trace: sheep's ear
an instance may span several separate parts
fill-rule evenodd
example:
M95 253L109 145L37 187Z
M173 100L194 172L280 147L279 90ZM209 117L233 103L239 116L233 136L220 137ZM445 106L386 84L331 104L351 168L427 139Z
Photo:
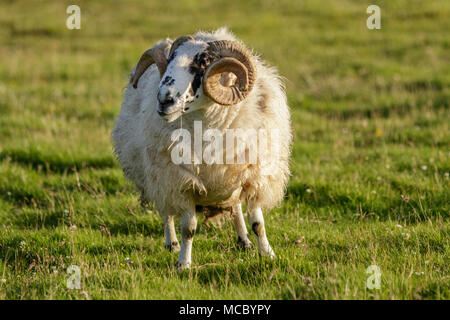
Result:
M154 63L156 63L161 77L165 73L168 63L165 52L169 45L167 42L158 42L155 46L148 50L143 53L136 66L134 74L131 77L130 82L136 89L139 80L142 75L147 69L149 67Z
M171 59L173 54L178 47L182 44L187 41L191 41L195 39L191 36L189 35L187 36L182 36L176 39L171 45L170 51L169 54L169 59Z

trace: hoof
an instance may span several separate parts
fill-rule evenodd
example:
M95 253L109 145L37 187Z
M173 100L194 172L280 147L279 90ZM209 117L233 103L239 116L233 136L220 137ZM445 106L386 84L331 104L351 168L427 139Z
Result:
M170 244L166 244L165 247L168 250L172 252L179 252L180 250L180 246L178 242L176 241L175 241Z
M254 247L253 243L247 238L248 239L243 239L240 237L238 237L238 244L240 248L245 250L249 249L253 249Z
M268 249L269 250L261 251L259 252L262 257L265 257L271 259L275 259L276 257L275 253L274 252L270 246Z
M182 263L178 261L177 261L175 265L176 269L180 272L184 270L188 270L190 267L190 263Z

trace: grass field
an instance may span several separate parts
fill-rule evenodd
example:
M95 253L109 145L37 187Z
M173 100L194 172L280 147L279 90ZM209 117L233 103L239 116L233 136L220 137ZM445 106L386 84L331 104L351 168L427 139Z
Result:
M0 299L436 299L450 299L450 230L449 215L450 131L450 1L294 1L290 0L156 1L75 1L81 8L81 30L66 29L66 7L74 1L2 1L0 5ZM193 33L199 29L212 29L225 25L278 69L285 78L295 133L290 182L283 205L265 214L268 237L279 258L273 261L262 259L253 251L244 253L237 248L235 230L230 222L220 229L199 229L194 241L193 266L189 272L178 273L174 267L178 255L164 250L162 222L157 214L141 210L134 188L125 180L112 151L110 136L128 74L142 52L159 39ZM374 2L381 7L381 30L366 29L366 7ZM376 264L381 270L381 289L366 288L366 268ZM69 265L80 266L81 290L68 290L66 286Z

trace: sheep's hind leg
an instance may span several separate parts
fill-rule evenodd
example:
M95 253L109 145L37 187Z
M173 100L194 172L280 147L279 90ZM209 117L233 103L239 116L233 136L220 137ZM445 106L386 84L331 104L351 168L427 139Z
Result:
M176 252L180 251L180 246L178 241L177 238L174 225L174 217L172 216L166 216L164 219L164 228L165 244L165 248L169 250L170 251Z
M252 243L249 239L248 234L243 215L242 210L241 204L237 204L239 205L233 206L233 213L234 215L233 220L238 236L238 244L241 248L245 249L249 249L254 247Z
M271 258L275 258L275 255L267 239L264 224L264 220L261 208L256 207L249 210L248 219L253 231L258 239L258 244L259 252L262 256L266 256Z
M180 220L182 242L178 260L176 264L177 268L180 270L189 268L191 264L191 258L192 244L197 224L197 219L194 211L191 213L187 213L182 216Z

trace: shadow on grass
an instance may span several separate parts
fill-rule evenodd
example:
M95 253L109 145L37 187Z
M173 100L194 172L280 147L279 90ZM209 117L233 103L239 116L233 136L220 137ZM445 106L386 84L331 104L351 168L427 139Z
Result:
M422 110L424 106L428 106L428 101L430 98L423 97L425 98L418 98L416 101L392 102L379 103L376 107L369 109L363 109L358 107L341 110L313 107L315 108L308 108L308 110L316 114L318 114L330 119L347 120L358 118L365 118L369 119L376 118L382 118L386 119L395 115L407 115L413 110ZM448 94L440 93L433 97L430 108L434 110L448 110L450 105L449 101L450 101ZM298 108L298 102L293 101L292 105Z
M131 216L126 213L122 214L118 214L117 218L112 219L107 217L102 217L106 220L100 221L93 215L86 215L70 217L68 211L56 211L43 209L34 211L22 212L18 214L11 213L8 218L8 224L14 225L21 229L53 229L64 225L68 227L75 225L81 228L89 228L95 230L100 230L106 237L114 237L120 235L133 235L140 234L146 237L163 237L164 234L162 222L156 221L150 221L144 216Z
M93 224L90 225L91 228L97 228L101 229L102 227L106 228L105 231L107 233L109 232L111 236L124 235L135 235L139 233L146 237L163 237L164 235L163 227L162 223L154 222L150 222L142 218L129 217L127 218L123 218L118 221L108 221L101 225Z
M49 202L42 190L26 190L23 188L9 188L6 186L0 186L0 198L3 198L4 200L19 206L29 206L39 208L45 208L48 206Z
M430 218L441 217L446 215L445 209L448 202L448 195L444 193L434 193L430 194L424 191L427 196L426 200L414 199L408 199L407 201L399 196L398 198L385 198L381 197L375 200L369 200L360 194L350 193L339 193L325 185L317 185L312 187L305 184L299 184L289 185L287 192L288 199L314 208L325 207L332 209L338 209L346 214L361 214L370 219L373 218L379 220L404 220L410 223L427 221ZM424 204L431 204L425 207Z
M47 154L36 148L30 148L26 150L16 149L4 150L0 152L0 161L8 159L17 163L30 166L34 169L46 172L68 173L72 173L85 168L95 168L99 169L106 168L111 168L116 166L113 156L94 157L82 159L71 159L60 154Z
M266 282L271 272L258 258L253 261L245 264L239 263L233 266L221 264L201 266L192 270L192 275L197 282L203 285L211 285L219 287L224 287L230 284L234 284L246 286L261 286ZM179 275L183 278L189 277L187 272Z

